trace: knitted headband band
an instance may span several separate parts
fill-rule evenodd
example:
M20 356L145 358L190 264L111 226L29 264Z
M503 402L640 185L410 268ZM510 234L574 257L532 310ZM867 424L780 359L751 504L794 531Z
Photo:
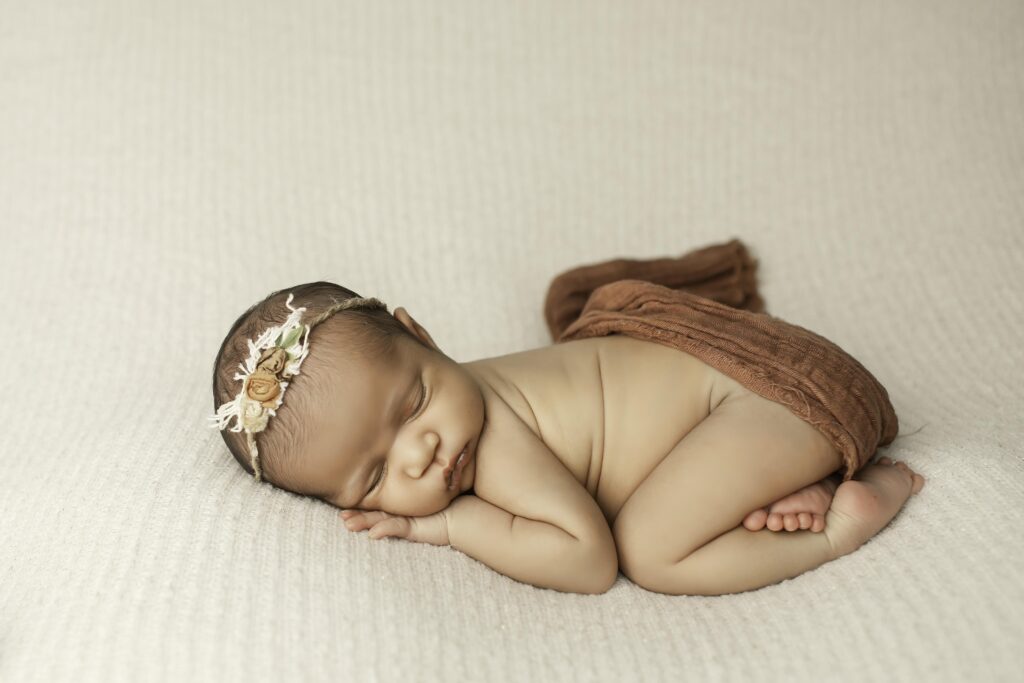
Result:
M308 354L309 336L312 328L339 311L348 309L387 310L387 305L373 297L352 297L340 302L336 302L305 324L299 321L306 307L294 308L290 305L295 294L289 294L286 305L291 312L283 324L269 327L254 340L247 339L249 353L244 365L240 364L241 373L236 372L232 379L242 380L242 387L234 399L220 405L215 414L207 418L211 421L210 427L224 429L233 417L237 423L229 429L237 433L244 429L256 482L262 481L262 470L255 435L266 429L269 419L281 405L290 378L299 374L300 367Z

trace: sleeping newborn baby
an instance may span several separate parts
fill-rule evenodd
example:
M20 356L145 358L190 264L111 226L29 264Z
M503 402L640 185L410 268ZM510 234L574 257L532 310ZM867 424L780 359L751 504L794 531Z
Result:
M656 343L617 334L565 342L471 362L453 361L403 307L393 309L330 282L315 282L275 292L245 312L232 326L219 351L214 370L215 424L238 463L257 479L337 506L348 530L452 547L519 581L567 592L603 593L615 583L619 571L641 587L660 593L714 595L751 590L790 578L855 550L889 522L912 494L923 488L923 478L904 464L882 458L841 482L842 456L821 433L780 404L761 397L688 353Z

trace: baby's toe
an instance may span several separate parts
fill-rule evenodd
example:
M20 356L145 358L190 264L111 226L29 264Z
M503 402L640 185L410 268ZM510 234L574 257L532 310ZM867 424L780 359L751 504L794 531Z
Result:
M820 532L824 530L825 526L825 519L823 515L817 514L813 514L813 521L810 530L813 532Z
M743 526L751 531L758 531L764 528L768 513L767 509L762 508L754 511L748 514L743 521Z
M799 529L808 529L811 525L813 520L811 514L807 512L798 513L799 525Z

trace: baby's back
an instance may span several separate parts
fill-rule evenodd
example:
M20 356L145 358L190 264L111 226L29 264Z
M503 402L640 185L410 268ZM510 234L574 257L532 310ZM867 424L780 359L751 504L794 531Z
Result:
M721 400L727 387L737 387L735 382L693 356L667 346L622 335L611 335L567 342L473 362L474 367L485 372L493 389L512 413L542 441L597 502L610 526L625 501L664 457Z

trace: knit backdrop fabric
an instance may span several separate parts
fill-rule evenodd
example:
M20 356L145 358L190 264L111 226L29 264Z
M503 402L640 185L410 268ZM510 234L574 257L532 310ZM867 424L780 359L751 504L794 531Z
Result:
M0 681L1012 681L1024 670L1024 512L1024 345L1024 5L1018 0L679 2L668 0L365 2L309 0L282 3L0 1L0 310L5 358L0 385ZM551 344L542 310L546 288L558 272L607 259L671 257L739 237L758 260L758 285L771 313L833 341L865 365L888 390L901 432L885 453L923 474L927 483L883 530L851 554L772 586L725 596L670 596L643 590L623 576L603 595L570 594L520 583L453 549L347 531L330 505L252 481L209 426L213 356L230 325L246 308L275 289L325 279L408 310L450 357L462 363Z

